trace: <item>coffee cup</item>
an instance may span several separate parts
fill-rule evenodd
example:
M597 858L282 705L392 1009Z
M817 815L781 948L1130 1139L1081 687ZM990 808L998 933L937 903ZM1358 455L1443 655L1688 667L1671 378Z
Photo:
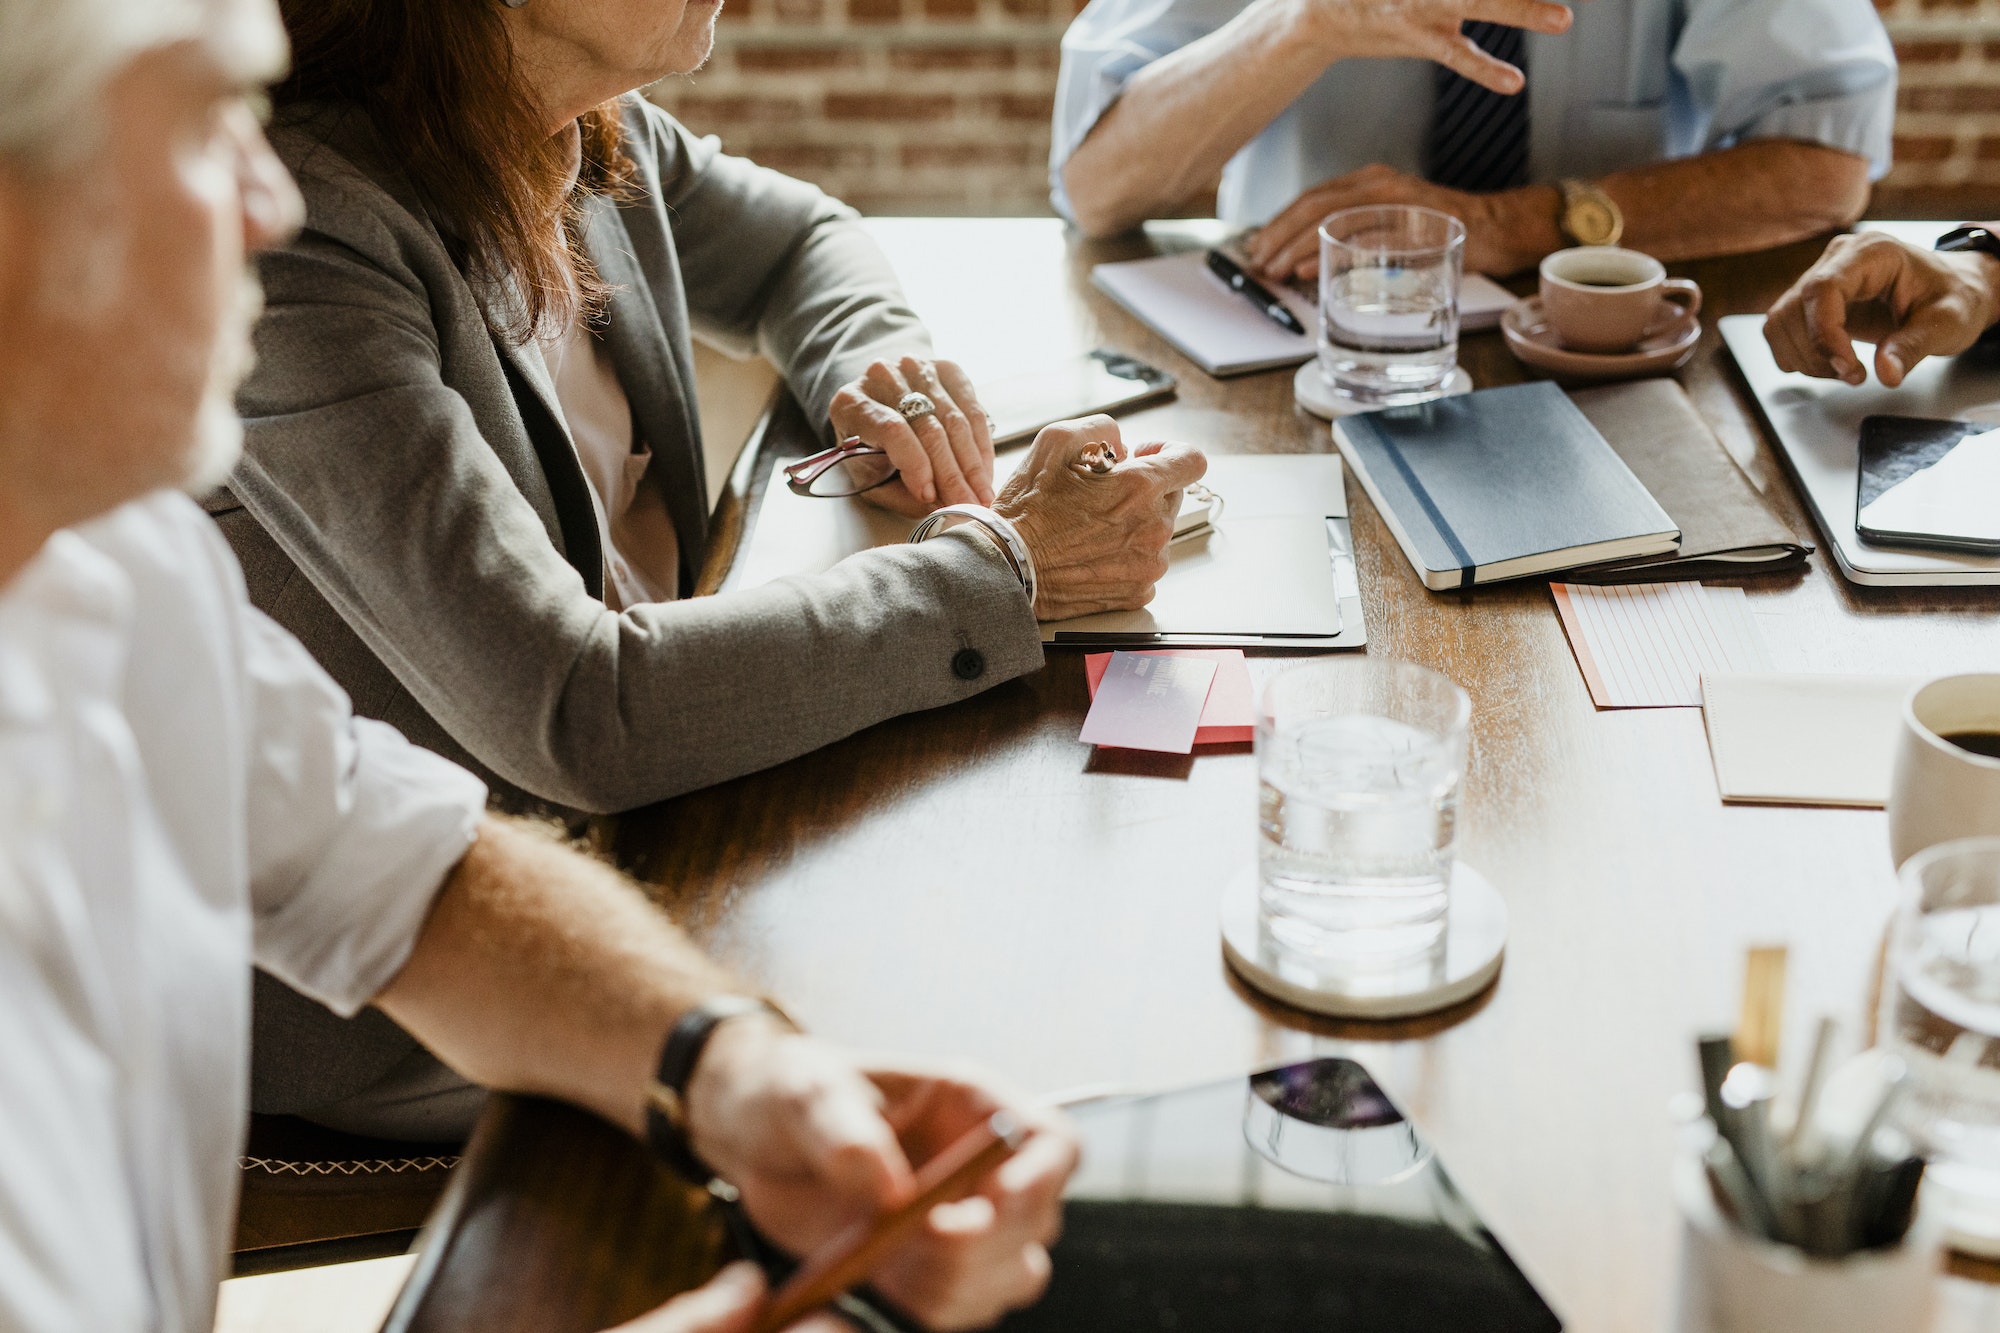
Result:
M1666 313L1683 320L1700 312L1701 290L1692 280L1667 277L1660 261L1640 252L1616 247L1588 246L1562 250L1546 256L1540 264L1540 296L1544 314L1566 348L1584 352L1611 353L1630 351Z
M1982 835L2000 835L2000 672L1943 676L1918 687L1905 702L1887 809L1892 857L1898 867L1917 853L1941 842Z

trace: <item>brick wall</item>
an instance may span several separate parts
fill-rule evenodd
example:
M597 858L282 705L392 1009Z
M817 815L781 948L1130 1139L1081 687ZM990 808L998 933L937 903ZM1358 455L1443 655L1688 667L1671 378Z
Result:
M651 94L696 131L718 133L730 149L819 184L868 213L1046 215L1046 160L1059 35L1081 0L726 0L713 59L700 73L656 86ZM1894 172L1878 186L1872 216L2000 217L2000 0L1876 0L1903 62Z
M713 57L700 73L658 84L650 94L694 130L720 134L727 148L816 183L865 212L881 214L1047 215L1046 167L1058 40L1073 11L1071 0L726 0Z
M1878 187L1871 213L1880 216L1896 215L1993 218L2000 215L2000 0L1878 0L1878 8L1896 43L1901 65L1894 170Z

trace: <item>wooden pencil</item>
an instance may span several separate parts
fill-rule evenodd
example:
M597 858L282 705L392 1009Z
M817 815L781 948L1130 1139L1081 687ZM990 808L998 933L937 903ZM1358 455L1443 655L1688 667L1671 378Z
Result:
M861 1282L882 1259L922 1224L932 1207L964 1197L980 1179L1012 1156L1027 1139L1028 1128L1011 1113L1000 1110L929 1160L917 1174L915 1194L905 1203L873 1218L850 1225L807 1260L768 1301L753 1328L753 1333L777 1333Z

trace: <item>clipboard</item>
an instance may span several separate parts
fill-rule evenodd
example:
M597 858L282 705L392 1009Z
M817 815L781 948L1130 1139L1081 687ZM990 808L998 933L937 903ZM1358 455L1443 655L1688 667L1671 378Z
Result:
M1170 547L1168 571L1151 606L1135 611L1103 613L1041 625L1043 643L1062 647L1262 647L1322 651L1364 647L1366 635L1345 497L1343 465L1338 455L1231 455L1211 455L1204 483L1224 500L1222 515L1209 532ZM787 488L777 464L768 480L755 520L721 589L757 587L780 577L817 574L861 550L905 541L912 522L855 497L836 499L797 496ZM1027 457L1026 448L999 455L997 472L1003 479Z

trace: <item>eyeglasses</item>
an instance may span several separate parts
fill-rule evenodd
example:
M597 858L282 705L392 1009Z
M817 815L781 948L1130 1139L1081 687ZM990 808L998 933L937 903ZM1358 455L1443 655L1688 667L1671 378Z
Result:
M891 462L883 449L863 443L858 437L849 437L836 446L784 467L788 489L800 496L834 498L856 495L886 484L900 476L899 469Z

